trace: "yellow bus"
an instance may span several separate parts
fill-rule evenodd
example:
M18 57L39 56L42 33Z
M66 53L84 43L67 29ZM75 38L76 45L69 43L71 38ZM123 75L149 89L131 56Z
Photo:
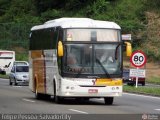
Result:
M30 35L29 60L30 68L29 66L30 78L29 85L30 89L34 92L37 99L46 96L54 96L55 103L61 103L66 98L72 98L89 100L91 98L104 98L104 104L113 104L114 97L122 95L122 83L123 61L122 48L123 44L121 34L121 30L120 26L113 22L95 20L88 18L61 18L57 19L48 21L41 25L32 26ZM127 43L126 48L127 52L127 56L131 56L131 44Z

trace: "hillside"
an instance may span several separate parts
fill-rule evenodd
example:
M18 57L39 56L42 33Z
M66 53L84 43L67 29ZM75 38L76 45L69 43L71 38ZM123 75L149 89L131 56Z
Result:
M153 11L148 11L144 14L146 14L147 22L146 29L143 31L146 33L144 33L146 40L144 43L144 46L142 43L140 46L147 54L150 60L155 61L160 61L160 48L159 50L160 44L160 14Z
M16 50L19 54L23 54L23 52L27 51L28 47L28 37L31 26L35 25L40 24L48 20L63 17L87 17L102 20L113 21L119 24L122 28L122 33L131 33L133 40L132 42L134 49L141 49L146 52L147 56L148 56L150 61L160 61L160 48L159 50L160 42L160 11L159 7L160 5L160 1L158 0L142 0L24 0L1 0L0 3L0 49L7 49Z

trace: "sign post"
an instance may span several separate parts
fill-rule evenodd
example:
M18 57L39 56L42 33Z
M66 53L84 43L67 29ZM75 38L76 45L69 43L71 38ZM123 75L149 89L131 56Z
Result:
M143 54L145 53L139 50L138 50L134 52L133 52L131 56L130 61L135 68L136 66L136 89L138 85L138 80L139 74L138 76L139 68L144 66L146 63L146 59L147 59L145 54Z
M136 89L138 86L138 74L136 76ZM139 69L137 66L137 73L138 73L138 69Z

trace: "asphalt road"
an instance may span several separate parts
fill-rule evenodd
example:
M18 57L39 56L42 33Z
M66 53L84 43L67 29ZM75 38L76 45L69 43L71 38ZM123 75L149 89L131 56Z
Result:
M90 115L92 114L94 119L96 119L94 115L100 115L105 117L105 115L111 115L113 120L113 116L119 115L117 116L130 115L128 116L134 115L132 116L138 115L142 116L144 114L148 114L153 115L151 114L156 114L160 115L160 97L155 97L149 96L139 95L124 93L122 97L115 98L114 101L113 105L109 106L105 105L103 99L92 99L88 101L78 102L77 101L73 99L67 100L62 104L57 104L53 102L53 99L45 100L39 100L35 99L34 94L29 90L28 86L9 86L9 81L6 79L0 79L0 113L3 114L70 114L74 115L78 114L85 115ZM157 118L160 119L160 116Z

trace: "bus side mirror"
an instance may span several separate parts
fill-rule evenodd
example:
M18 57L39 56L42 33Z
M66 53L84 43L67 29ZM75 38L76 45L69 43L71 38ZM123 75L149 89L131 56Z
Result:
M131 43L127 42L125 42L126 46L126 56L129 57L131 56L132 52L132 48Z
M63 57L64 53L62 41L59 41L58 44L58 55L59 57Z

